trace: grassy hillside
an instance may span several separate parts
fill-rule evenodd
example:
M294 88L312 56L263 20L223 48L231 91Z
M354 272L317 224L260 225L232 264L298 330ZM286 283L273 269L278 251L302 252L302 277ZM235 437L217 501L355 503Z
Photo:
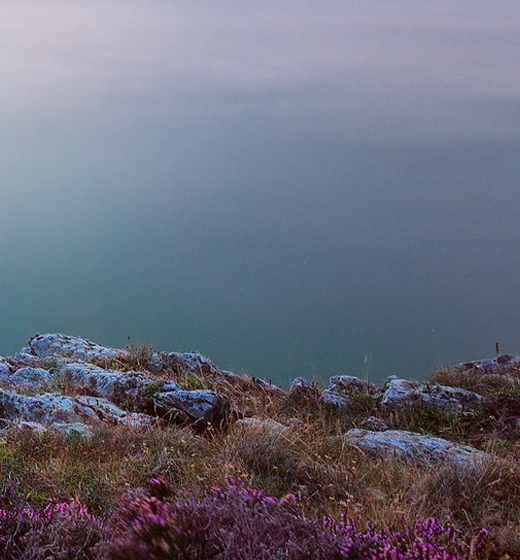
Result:
M398 410L384 409L369 391L355 394L346 412L323 405L318 398L322 390L315 385L302 394L269 389L247 376L233 382L203 374L186 376L181 370L170 374L183 389L210 388L226 396L232 404L226 422L202 431L158 419L153 426L134 428L103 423L94 426L91 438L10 427L0 435L0 548L4 558L464 558L493 559L520 558L520 372L514 369L496 376L476 371L443 370L433 375L429 382L472 390L487 398L477 409L457 414L421 404ZM434 435L488 452L492 458L471 468L460 468L449 462L433 466L389 456L375 457L348 443L343 434L372 416L384 421L390 429ZM123 363L109 365L140 372L157 381L161 378L147 371L146 353L141 350ZM56 385L55 390L71 394L74 388ZM255 423L235 422L243 417L260 419ZM145 389L153 394L153 384Z

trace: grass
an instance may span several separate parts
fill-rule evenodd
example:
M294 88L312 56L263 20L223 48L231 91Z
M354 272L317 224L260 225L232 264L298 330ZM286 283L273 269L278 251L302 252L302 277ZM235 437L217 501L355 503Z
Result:
M301 519L317 520L327 516L373 523L377 529L389 531L398 526L413 527L417 517L432 518L457 530L460 542L466 542L469 552L472 542L483 528L490 532L488 552L471 552L473 558L502 559L520 557L520 438L513 428L520 411L520 379L517 372L502 378L444 370L433 375L430 381L477 391L488 399L479 409L459 415L421 406L403 412L380 410L376 398L367 392L352 396L352 404L347 413L322 407L317 395L296 400L286 391L270 392L247 376L233 382L215 377L177 373L171 378L185 389L214 389L226 395L240 415L273 420L291 427L284 431L231 425L223 431L200 435L187 428L165 425L136 429L121 426L95 425L91 439L15 430L5 432L0 440L0 509L31 507L38 510L50 504L78 502L99 518L109 518L117 509L122 495L146 487L148 479L162 477L176 492L206 496L209 488L224 487L230 476L239 478L248 486L276 499L292 494L297 498ZM348 428L357 427L370 415L385 421L390 428L437 435L455 442L471 444L490 453L493 460L473 469L462 470L448 464L435 468L411 465L401 460L369 457L346 443L342 435ZM146 371L146 353L141 351L121 366L121 371ZM145 389L153 395L155 385Z

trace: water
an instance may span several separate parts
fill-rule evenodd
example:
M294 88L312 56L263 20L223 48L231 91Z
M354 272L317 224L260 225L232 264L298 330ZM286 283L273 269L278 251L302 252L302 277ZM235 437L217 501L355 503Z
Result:
M498 341L503 352L519 352L520 192L520 83L517 26L520 9L517 2L409 1L248 2L71 2L3 1L0 14L0 355L14 354L34 332L66 332L115 346L144 342L159 350L197 350L225 368L287 383L298 374L324 382L329 375L341 373L367 376L377 382L391 373L419 379L441 365L493 355Z

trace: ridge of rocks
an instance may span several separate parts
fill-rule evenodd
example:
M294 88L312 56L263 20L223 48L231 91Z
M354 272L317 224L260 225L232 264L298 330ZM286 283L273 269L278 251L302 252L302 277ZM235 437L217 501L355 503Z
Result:
M134 428L173 423L189 426L199 433L225 429L236 421L236 429L255 430L270 430L279 435L290 429L301 429L302 421L295 419L286 425L272 419L247 417L238 408L233 396L252 387L269 395L278 395L297 404L312 402L324 409L347 415L360 395L372 400L381 411L406 411L418 406L434 409L456 415L471 412L485 404L485 399L478 393L459 388L429 383L422 383L391 377L382 388L353 376L339 375L331 377L327 388L321 390L315 383L300 377L295 379L288 392L261 379L249 379L221 369L199 354L183 352L154 352L145 348L109 348L79 337L52 333L35 335L13 358L0 358L0 430L25 429L36 431L51 430L88 437L97 423L120 424ZM437 437L400 430L390 430L380 418L370 416L360 423L360 428L348 430L343 436L346 443L367 454L398 457L430 464L450 460L461 467L487 459L487 454L469 446L459 445ZM520 368L520 357L506 356L456 365L456 371L494 375L505 375L514 367Z

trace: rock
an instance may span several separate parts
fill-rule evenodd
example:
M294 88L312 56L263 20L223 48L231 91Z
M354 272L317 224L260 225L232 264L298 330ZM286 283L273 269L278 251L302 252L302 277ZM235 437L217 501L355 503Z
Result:
M386 423L382 420L374 416L370 416L370 417L362 421L361 425L364 429L376 432L383 432L389 429Z
M404 379L391 379L387 384L381 400L382 407L393 409L406 407L410 408L417 404L421 404L433 407L443 411L456 413L471 411L484 401L482 396L474 392L458 388L426 383L421 385Z
M7 376L11 373L11 369L9 365L9 364L5 358L0 357L0 379L2 379L6 376Z
M88 438L93 435L92 428L84 423L79 422L67 423L63 423L55 422L50 425L49 429L58 433L62 434L66 436L78 436Z
M18 421L22 419L27 422L35 422L47 427L54 423L70 423L90 421L94 423L103 422L133 426L149 425L154 421L152 417L144 414L126 412L107 400L100 398L85 396L72 397L50 393L46 393L36 396L25 396L9 391L0 389L0 417L9 421Z
M182 389L181 388L177 383L170 381L169 381L165 383L164 384L161 389L162 392L174 391L178 391Z
M160 357L161 363L165 364L176 373L196 375L209 375L218 373L219 369L211 363L208 359L197 353L189 352L180 353L178 352L171 352L169 353L160 353L156 358L154 354L152 357L155 364Z
M352 400L348 397L332 391L327 389L322 392L319 398L319 402L325 406L331 408L343 409L345 412L352 403Z
M359 394L363 394L372 395L376 391L376 387L367 381L362 380L354 376L341 375L343 376L334 376L329 379L329 385L327 389L323 391L319 399L322 404L328 407L341 409L346 411L352 403L352 397Z
M217 382L226 382L235 385L242 381L243 377L228 371L222 370L211 363L208 359L201 355L196 353L186 353L172 352L168 353L160 352L156 352L151 355L148 364L148 369L152 374L157 375L167 373L178 375L186 375L203 376Z
M289 391L289 395L291 399L297 403L307 402L312 401L317 401L319 396L318 388L316 384L302 377L298 377L293 380L290 387Z
M106 398L117 404L130 401L134 401L141 397L143 389L146 385L150 385L155 383L141 374L132 372L118 372L104 369L89 363L79 362L64 364L60 369L60 377L62 381L76 389L80 389L87 392L91 395Z
M226 422L230 409L229 401L224 397L213 391L200 389L198 390L180 390L176 391L160 392L153 395L153 402L158 415L165 418L176 422L193 424L203 430L210 426L220 428L222 424Z
M255 417L245 417L247 418L240 419L235 422L235 426L238 426L256 430L263 431L279 433L283 433L289 430L288 426L285 425L273 420L269 419L262 419Z
M37 335L30 340L27 353L27 347L22 349L19 353L34 355L38 360L43 360L56 357L79 361L80 360L107 360L121 356L128 356L128 351L122 349L110 348L96 344L88 340L76 337L59 334L45 334L43 335Z
M401 458L408 461L416 461L423 464L430 465L450 461L459 466L466 467L480 463L490 459L490 455L467 445L457 445L444 439L400 430L389 430L380 432L357 429L351 429L344 435L346 442L357 447L367 453L380 456Z
M422 402L428 405L433 406L441 410L452 412L466 412L474 409L480 404L484 403L484 398L475 392L459 388L446 386L425 384L421 387L420 398Z
M520 370L520 356L507 355L500 355L494 358L477 360L458 364L453 368L457 371L469 371L477 373L494 374L507 374L511 372L511 370Z
M276 394L280 395L284 393L283 389L272 383L260 378L252 377L252 380L255 385L267 393Z
M10 385L35 386L48 384L52 379L50 372L42 368L22 367L10 374L4 376L0 371L0 381Z
M132 428L145 427L149 426L156 422L156 419L151 415L135 412L130 412L122 409L107 399L85 395L81 396L73 397L74 400L81 408L82 413L86 412L89 419L94 420L94 423L103 422L115 424L125 425Z
M358 377L345 375L334 376L329 379L329 383L328 390L345 396L356 395L354 394L361 393L370 394L375 388L375 386L367 381L359 379Z
M384 393L381 400L381 404L383 407L394 408L400 408L404 406L410 406L419 400L419 384L403 379L394 379L389 380L386 385Z

